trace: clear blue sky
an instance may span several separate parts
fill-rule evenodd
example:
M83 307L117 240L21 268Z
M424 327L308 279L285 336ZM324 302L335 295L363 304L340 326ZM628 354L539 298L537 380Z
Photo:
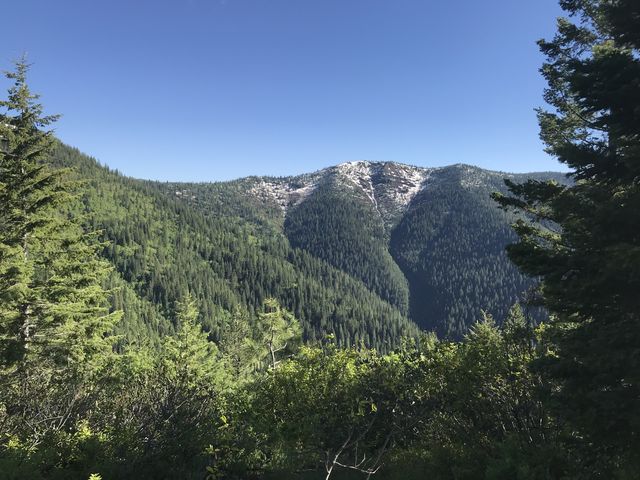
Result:
M542 92L545 85L537 70L543 60L534 41L553 34L559 10L556 0L237 0L16 0L2 4L2 69L25 51L33 64L30 81L50 113L63 113L56 133L64 141L131 176L165 180L221 180L253 174L289 175L352 160L390 160L424 166L438 166L461 162L506 171L558 170L563 167L543 152L533 108L543 105Z

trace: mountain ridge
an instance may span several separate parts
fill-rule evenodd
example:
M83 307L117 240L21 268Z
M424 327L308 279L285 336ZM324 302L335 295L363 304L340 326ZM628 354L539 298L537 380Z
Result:
M406 209L418 193L426 187L429 180L439 180L441 176L456 170L473 171L515 180L529 178L553 178L557 180L565 176L562 172L547 171L520 173L515 173L484 169L471 164L461 163L438 167L424 167L393 161L354 160L341 163L310 172L284 176L254 175L242 177L233 180L190 182L157 182L175 185L196 185L200 186L232 184L251 184L246 193L258 197L262 200L274 202L279 206L285 215L290 208L295 207L305 200L322 183L334 179L341 179L347 188L359 188L378 210L383 218L393 218L401 210ZM377 189L383 182L391 182L393 187L403 189L395 195ZM378 200L381 196L392 204L389 211L380 212ZM474 182L467 179L461 182L462 186L472 187Z
M420 167L394 162L376 162L362 160L343 163L308 173L285 177L250 176L232 181L189 184L175 183L193 191L193 198L185 199L204 212L232 212L252 222L268 224L278 234L284 234L292 247L303 250L362 281L375 293L410 316L422 328L434 330L443 335L459 338L484 308L494 312L498 318L504 315L510 305L523 297L523 292L532 287L533 281L521 275L507 259L503 248L515 238L509 225L515 218L500 210L490 198L492 191L505 191L504 180L551 179L564 183L568 179L560 172L536 172L521 174L486 170L469 164L458 164L442 167ZM485 274L495 276L496 292L492 291L489 279L479 278ZM446 280L443 276L448 265L457 265ZM469 307L451 307L450 302L473 305Z
M460 338L485 309L494 314L499 323L509 309L535 282L519 273L507 258L503 247L515 239L510 224L515 218L500 210L490 198L490 192L504 190L504 176L518 181L530 178L565 178L561 173L501 174L462 164L445 167L425 168L388 162L348 162L310 173L288 177L246 177L232 181L187 183L137 180L108 169L77 150L60 144L51 160L52 165L72 168L85 187L76 209L89 231L97 231L105 245L103 256L113 264L113 307L126 311L121 330L131 341L153 340L173 331L174 306L186 293L194 296L200 311L200 320L213 338L220 338L233 315L240 314L250 326L265 298L273 297L300 319L306 341L317 341L331 334L340 346L365 345L387 351L420 328L437 332L441 337Z

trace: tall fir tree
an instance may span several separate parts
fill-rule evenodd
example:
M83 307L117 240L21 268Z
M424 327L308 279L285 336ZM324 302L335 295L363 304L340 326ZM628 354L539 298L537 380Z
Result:
M504 208L513 208L529 217L514 224L520 241L507 249L511 258L525 273L542 278L541 298L554 317L551 330L554 352L547 360L547 370L557 387L552 389L562 415L590 448L589 459L598 458L594 471L601 470L603 457L608 468L624 478L638 478L640 474L640 113L640 3L634 0L561 0L560 4L570 17L558 19L557 35L550 41L540 41L539 46L548 59L541 70L548 84L544 99L553 108L538 112L542 138L551 154L571 168L572 185L564 186L551 182L530 181L523 184L507 183L513 196L494 195Z
M52 316L43 314L43 309L38 301L39 274L36 270L36 260L47 236L53 227L50 214L54 207L65 195L64 189L60 188L58 175L47 171L40 162L51 149L53 141L51 133L40 130L56 120L55 116L42 117L42 105L35 103L37 96L31 93L26 83L27 64L22 61L17 63L15 71L4 74L15 83L9 90L7 100L0 101L0 106L5 110L0 117L0 132L3 148L0 152L0 272L0 310L3 359L8 362L22 357L30 344L37 336L53 322Z
M4 110L0 116L0 131L6 147L0 154L0 334L4 361L9 363L23 359L31 347L37 353L58 353L60 359L82 354L78 349L78 341L90 339L109 327L117 318L118 314L110 313L107 300L108 293L101 286L110 268L96 253L101 246L70 217L68 207L72 197L72 184L64 179L67 171L49 169L43 162L51 152L55 142L52 132L41 130L57 120L58 116L43 116L43 106L37 102L39 96L30 91L26 79L29 66L24 59L16 62L15 71L5 73L13 83L8 92L8 99L0 101L0 105Z
M52 432L65 429L78 411L91 402L94 376L108 360L112 350L112 338L108 335L120 314L110 311L107 291L101 286L111 268L98 255L100 244L71 218L72 184L66 181L68 171L48 169L44 163L55 142L52 132L42 130L56 120L58 116L44 116L38 97L29 90L26 78L29 66L24 60L16 61L15 70L5 74L12 83L6 100L0 101L0 134L3 140L0 155L0 388L0 410L13 413L2 424L3 433L28 437L27 444L36 445Z

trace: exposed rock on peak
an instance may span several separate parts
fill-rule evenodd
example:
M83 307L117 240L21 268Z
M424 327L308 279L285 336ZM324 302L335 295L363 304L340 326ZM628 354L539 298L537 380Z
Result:
M248 190L250 194L264 201L273 201L285 212L289 208L298 204L302 201L316 189L317 185L317 179L313 178L302 180L302 177L292 177L280 180L268 180L261 178Z
M392 162L374 162L362 160L342 163L310 174L277 179L269 178L259 178L248 188L248 193L264 201L276 202L286 215L288 209L297 206L316 190L321 183L328 183L353 193L368 200L378 212L387 226L392 225L407 207L415 196L423 187L425 182L433 170Z

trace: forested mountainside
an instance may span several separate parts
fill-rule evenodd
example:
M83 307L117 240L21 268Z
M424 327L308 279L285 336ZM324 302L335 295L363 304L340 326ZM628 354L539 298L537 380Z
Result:
M51 163L72 168L85 186L81 204L87 228L99 231L106 244L103 254L116 267L111 280L115 308L126 312L120 328L130 339L153 342L173 329L174 303L190 291L197 300L201 322L216 340L235 314L250 323L266 297L275 297L301 321L307 341L334 335L340 347L361 344L386 351L421 328L436 331L441 337L460 338L485 309L499 320L533 283L509 263L503 248L515 238L510 227L513 218L496 207L489 194L504 190L503 179L548 178L565 179L560 173L511 175L463 165L427 169L394 163L350 162L309 174L284 178L251 177L229 182L209 183L162 183L131 179L109 170L77 150L60 144L55 151Z
M102 167L94 160L67 146L58 145L51 161L56 166L72 167L83 184L82 195L76 205L88 229L98 231L105 242L103 255L116 267L111 279L115 308L123 310L125 316L119 327L132 341L157 342L158 338L176 327L168 319L175 318L174 304L189 293L195 297L200 315L199 319L215 340L219 340L232 318L251 324L266 297L275 297L301 321L304 338L311 341L335 334L337 343L344 346L364 344L384 351L396 345L403 336L416 334L417 329L404 312L369 289L365 283L304 250L291 247L287 239L261 210L247 203L205 214L191 202L183 202L180 195L166 195L166 185L130 179Z
M173 304L189 292L196 297L202 323L216 340L234 313L250 322L266 297L275 297L301 321L307 341L334 335L341 346L362 344L385 351L421 328L435 331L441 336L460 338L485 309L500 320L534 283L509 263L503 248L515 238L510 226L514 218L497 208L489 194L504 190L503 179L552 178L563 181L562 174L547 173L511 175L463 165L426 169L394 163L350 162L309 174L284 178L251 177L229 182L207 183L159 183L128 178L99 165L94 159L60 143L53 154L52 164L72 168L84 185L81 203L87 228L99 231L106 244L103 254L116 267L111 280L114 291L114 307L126 313L120 329L131 339L155 342L162 335L173 330Z
M155 184L170 195L194 207L208 217L238 216L270 237L286 238L293 251L303 251L329 264L365 285L369 291L423 328L436 331L441 336L460 338L485 309L501 320L510 308L535 282L522 275L507 259L503 248L516 238L510 226L514 218L496 207L490 196L492 192L505 190L504 178L520 181L530 178L566 181L564 174L550 172L515 175L488 171L466 165L426 169L390 162L360 162L346 163L309 174L282 178L251 177L231 182L186 184L182 183Z

